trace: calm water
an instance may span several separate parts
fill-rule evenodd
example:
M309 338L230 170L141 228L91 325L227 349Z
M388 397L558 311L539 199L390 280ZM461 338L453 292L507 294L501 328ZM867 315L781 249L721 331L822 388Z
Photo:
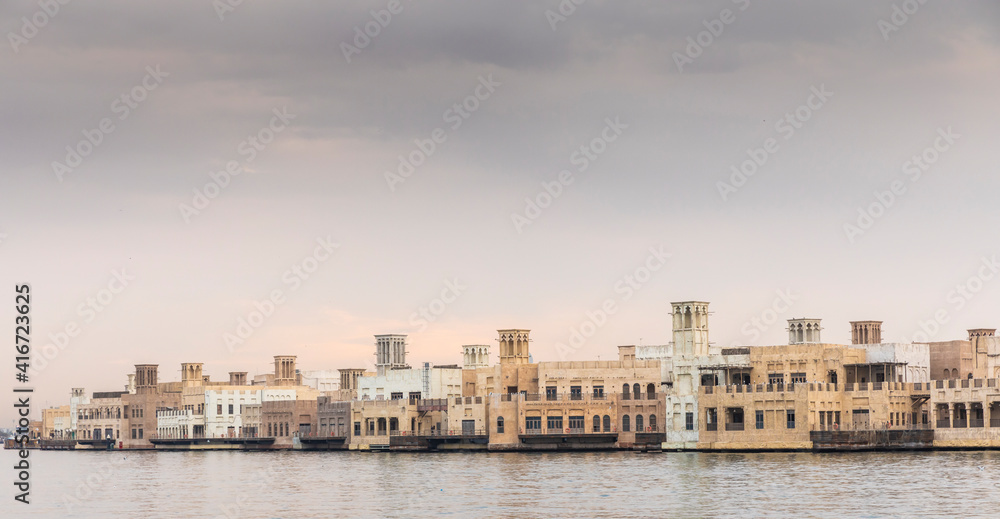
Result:
M773 453L729 454L687 453L642 454L623 452L599 453L487 453L406 454L398 453L86 452L32 452L32 505L12 507L11 484L5 484L1 517L264 517L609 517L774 516L791 517L836 516L878 517L947 516L1000 516L1000 452L855 453L851 454ZM14 459L6 450L4 460Z

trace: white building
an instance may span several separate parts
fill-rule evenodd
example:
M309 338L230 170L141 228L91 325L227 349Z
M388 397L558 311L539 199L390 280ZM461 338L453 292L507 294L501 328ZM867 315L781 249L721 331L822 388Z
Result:
M243 424L242 417L242 406L260 404L263 398L261 392L286 391L291 391L294 400L294 390L271 390L256 388L250 386L230 387L224 388L211 388L205 390L204 429L206 437L233 437L242 435Z
M403 369L386 369L384 375L364 376L358 378L359 389L358 394L361 400L417 399L427 399L450 398L461 396L462 370L459 366L431 366L426 362L423 367L418 369L407 368Z
M171 409L157 411L157 438L184 438L193 437L194 425L198 425L191 409L186 410Z
M340 377L339 370L312 370L310 371L299 371L300 377L301 385L310 387L321 392L328 392L337 391L340 386Z
M80 406L90 403L90 399L85 392L85 388L73 388L71 393L70 406L70 419L71 421L69 429L75 433L78 427L78 415Z

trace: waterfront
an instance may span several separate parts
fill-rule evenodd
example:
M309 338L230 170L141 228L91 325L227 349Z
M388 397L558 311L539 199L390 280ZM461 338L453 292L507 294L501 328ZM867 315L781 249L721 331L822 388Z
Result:
M36 451L32 453L32 505L2 508L32 517L287 517L654 517L849 516L854 517L993 516L1000 497L1000 451L962 451L818 454L808 453L678 453L646 454L627 452L527 453L438 453L274 452Z

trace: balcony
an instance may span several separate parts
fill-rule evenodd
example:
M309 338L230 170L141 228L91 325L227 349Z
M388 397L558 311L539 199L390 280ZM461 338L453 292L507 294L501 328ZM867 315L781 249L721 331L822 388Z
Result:
M706 423L706 430L709 431L717 431L718 429L718 424L716 423Z
M725 427L726 431L744 431L744 423L727 423Z
M950 428L950 423L948 419L938 419L935 424L936 428Z

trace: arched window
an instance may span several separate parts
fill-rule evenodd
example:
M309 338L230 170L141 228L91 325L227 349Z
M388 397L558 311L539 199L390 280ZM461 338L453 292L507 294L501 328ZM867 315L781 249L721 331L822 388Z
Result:
M601 428L601 419L599 415L595 415L593 418L593 432L598 433L596 432L600 432Z
M639 398L641 393L640 389L640 385L636 382L633 386L633 393L635 398L637 399Z
M952 369L952 378L957 379L959 378L958 370L956 369Z
M946 379L950 378L950 372L947 368L945 369L944 370L944 379Z
M623 385L623 389L622 391L623 395L623 399L629 399L630 391L630 387L627 383Z
M650 395L655 395L655 384L651 383L650 382L647 386L647 394Z
M504 419L502 416L497 418L497 423L496 427L497 429L497 433L500 434L504 433Z
M644 430L643 417L641 414L637 414L635 418L635 426L636 432L641 432Z
M652 432L656 432L657 430L656 414L652 414L650 415L649 416L649 427Z
M630 430L630 419L628 415L624 415L622 418L622 431L625 432L629 432Z
M610 432L611 430L611 420L609 415L604 415L603 418L603 428L604 432Z

